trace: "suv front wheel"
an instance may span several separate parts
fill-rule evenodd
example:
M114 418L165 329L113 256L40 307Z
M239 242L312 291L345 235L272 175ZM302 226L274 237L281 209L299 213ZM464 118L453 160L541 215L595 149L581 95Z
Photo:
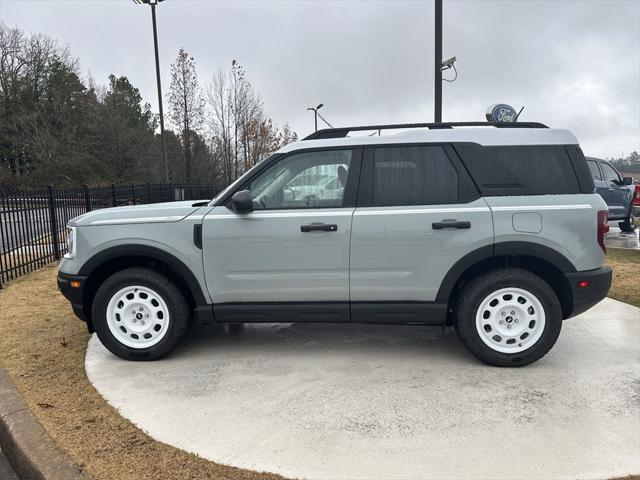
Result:
M105 280L98 290L94 298L92 316L95 330L103 345L114 354L127 360L155 360L167 354L175 345L186 329L189 312L185 299L177 286L169 279L160 273L150 269L140 268L131 268L117 272Z
M462 289L457 302L455 328L462 343L479 359L489 364L497 366L523 366L538 360L550 350L558 338L561 329L562 317L560 304L554 292L542 278L526 270L515 268L506 268L484 274L472 280Z

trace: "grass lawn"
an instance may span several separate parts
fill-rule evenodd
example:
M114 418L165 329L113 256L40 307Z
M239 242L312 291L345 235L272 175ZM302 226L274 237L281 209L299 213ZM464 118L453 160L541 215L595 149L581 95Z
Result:
M0 291L0 364L8 373L32 412L61 449L75 463L96 479L223 479L275 479L281 477L216 464L154 440L118 414L95 390L85 375L84 364L88 335L84 324L75 318L68 303L57 290L55 285L56 265L51 265L14 281ZM607 264L614 266L614 278L610 296L640 307L640 251L609 250ZM626 478L640 480L640 476L634 475ZM126 375L126 361L122 368Z
M609 297L640 307L640 250L629 250L613 248L608 248L606 263L613 267L613 279L611 288L609 292Z

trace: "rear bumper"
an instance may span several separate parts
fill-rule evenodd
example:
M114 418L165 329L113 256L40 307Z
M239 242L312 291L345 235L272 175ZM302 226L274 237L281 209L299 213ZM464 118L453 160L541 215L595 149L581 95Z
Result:
M74 275L58 272L57 281L58 289L71 304L74 314L83 321L86 321L86 317L84 313L83 302L83 291L87 277L85 276ZM71 286L71 281L79 282L79 286L75 288Z
M567 318L575 316L587 310L600 301L605 298L611 285L612 277L612 269L608 266L604 266L598 269L587 271L571 273L565 274L571 287L573 298L573 307L571 313ZM587 281L589 286L582 288L578 287L579 282Z

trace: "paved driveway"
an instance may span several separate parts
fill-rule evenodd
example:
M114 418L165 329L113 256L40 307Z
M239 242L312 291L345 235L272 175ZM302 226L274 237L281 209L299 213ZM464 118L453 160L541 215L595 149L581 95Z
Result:
M163 361L130 363L110 355L94 337L89 346L86 362L88 376L103 396L125 416L159 440L222 463L294 477L325 479L460 478L606 478L640 472L640 309L608 299L590 311L565 323L557 346L541 361L522 369L501 369L482 365L464 350L451 330L443 336L440 328L357 325L255 325L235 334L219 330L194 330L173 355Z

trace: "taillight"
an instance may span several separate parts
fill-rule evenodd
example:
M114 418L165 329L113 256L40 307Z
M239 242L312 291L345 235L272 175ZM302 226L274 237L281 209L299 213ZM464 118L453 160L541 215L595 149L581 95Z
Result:
M640 185L636 185L633 200L633 204L636 205L640 205Z
M597 239L598 243L604 252L606 253L605 239L606 235L609 231L609 227L607 221L607 210L602 210L597 212Z

